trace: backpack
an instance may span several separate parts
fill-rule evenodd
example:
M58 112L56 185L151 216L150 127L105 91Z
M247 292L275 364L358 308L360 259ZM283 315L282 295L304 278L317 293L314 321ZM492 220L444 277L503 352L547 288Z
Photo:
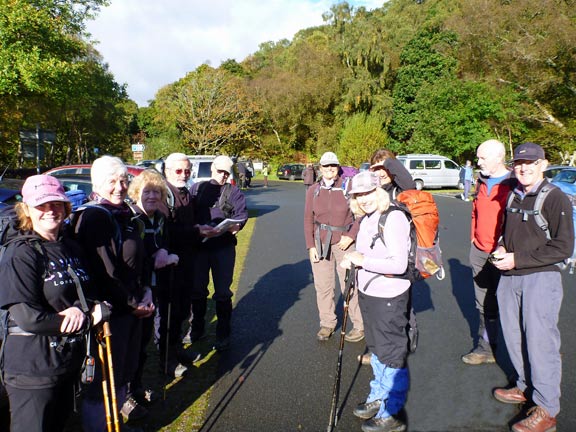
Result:
M232 185L229 183L225 183L222 187L220 193L219 199L213 206L213 208L220 208L224 214L226 218L231 218L233 214L234 208L234 204L230 201L230 197L232 192ZM206 186L209 182L201 182L196 191L195 199L199 201L199 198L203 193Z
M445 276L442 260L442 254L440 249L438 228L439 222L439 213L433 197L429 192L414 190L408 190L398 194L395 200L391 201L390 208L379 217L379 232L373 237L372 246L378 237L385 244L383 232L388 214L392 211L402 211L410 223L410 249L408 257L408 266L405 275L397 275L393 277L405 278L413 282L420 281L435 275L438 280L443 280Z
M551 238L547 220L546 220L542 214L542 210L544 202L550 191L557 188L554 184L549 183L538 191L534 205L534 209L530 210L520 209L511 207L514 199L514 194L513 192L509 194L505 212L514 213L519 213L523 215L523 221L527 220L529 215L533 216L536 223L545 233L548 240ZM561 270L569 269L569 274L574 274L576 266L576 239L571 257L566 259L561 262L556 264ZM574 201L570 198L573 208L573 223L576 231L576 207Z
M78 189L79 190L71 190L65 191L66 196L67 196L71 203L72 207L72 211L74 211L79 207L86 203L88 200L86 193L82 190Z

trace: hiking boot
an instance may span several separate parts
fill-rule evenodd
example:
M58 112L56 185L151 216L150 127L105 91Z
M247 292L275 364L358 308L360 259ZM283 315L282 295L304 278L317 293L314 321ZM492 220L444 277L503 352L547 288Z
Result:
M134 397L130 396L125 402L122 407L120 411L122 415L125 423L126 422L142 419L148 415L148 410L138 403Z
M145 406L153 403L160 399L159 393L152 389L139 389L133 392L134 397L138 403Z
M533 406L527 413L529 416L525 419L513 425L511 430L514 432L556 432L556 419L550 416L548 412L543 408L539 406Z
M514 387L509 389L503 388L499 388L494 390L493 395L497 400L503 403L513 404L517 404L526 403L527 399L522 391L518 387Z
M165 371L165 366L162 362L161 367L161 372L172 378L179 378L183 376L187 373L188 368L184 365L180 363L176 360L169 360Z
M462 356L461 359L465 364L474 365L487 364L491 364L497 362L492 352L484 349L480 347L477 347L467 354Z
M178 353L177 357L180 363L184 364L185 365L191 365L199 361L202 357L201 353L187 349L183 349L178 352Z
M367 402L360 404L354 409L353 414L357 417L364 419L369 419L375 416L378 412L382 404L382 400L380 399L371 402Z
M357 358L359 362L362 365L370 365L371 363L371 361L372 353L369 352L358 356Z
M334 332L334 328L325 327L321 327L317 334L317 339L320 341L324 341L328 340L333 333Z
M406 431L406 424L392 416L382 418L372 418L367 420L363 422L362 427L362 431L367 432L402 432Z
M359 342L363 340L365 336L364 335L364 331L362 330L358 330L354 327L352 330L345 335L345 341L355 343L355 342Z

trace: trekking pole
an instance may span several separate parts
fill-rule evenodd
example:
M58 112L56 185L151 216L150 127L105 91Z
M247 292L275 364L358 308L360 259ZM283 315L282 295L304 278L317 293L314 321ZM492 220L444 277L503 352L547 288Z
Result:
M102 366L102 383L104 399L107 427L108 432L120 432L120 427L118 407L115 384L112 356L111 339L111 334L109 322L104 322L100 333L99 354ZM107 350L105 354L103 344ZM113 422L114 429L111 427Z
M353 292L355 283L355 265L351 264L350 269L346 270L344 299L344 309L339 348L336 372L333 390L329 424L326 432L332 432L336 426L338 420L337 415L341 376L342 362L347 320L348 316L348 310L349 302Z
M174 265L171 265L169 270L168 291L168 300L167 319L165 339L165 351L164 366L165 380L163 392L163 401L167 400L166 399L166 395L168 382L167 381L168 372L169 350L170 323L171 319L172 298L173 294L174 269Z

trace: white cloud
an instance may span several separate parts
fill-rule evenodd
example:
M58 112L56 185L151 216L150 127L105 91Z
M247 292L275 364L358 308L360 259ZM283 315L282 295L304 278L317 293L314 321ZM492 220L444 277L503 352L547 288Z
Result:
M93 39L99 42L96 46L118 82L128 84L128 94L141 106L146 106L160 88L177 80L207 61L215 68L226 59L243 60L246 56L257 51L260 43L292 38L296 32L302 29L322 24L322 13L328 11L335 0L211 0L207 1L181 0L112 0L111 5L103 9L95 21L89 22L87 27ZM383 1L367 0L349 1L349 3L371 9L382 6Z

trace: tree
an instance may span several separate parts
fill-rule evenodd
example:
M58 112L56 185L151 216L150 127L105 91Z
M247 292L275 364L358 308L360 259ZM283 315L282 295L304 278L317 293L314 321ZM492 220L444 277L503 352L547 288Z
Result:
M382 118L375 115L367 115L359 113L354 115L347 120L342 130L338 146L337 151L340 156L342 164L347 165L358 166L363 162L368 161L375 150L386 147L387 141L387 135L383 127Z
M176 128L186 148L194 154L217 154L223 152L237 155L250 144L257 142L259 125L258 108L248 96L242 80L223 70L214 69L204 64L157 95L157 100L154 106L157 113L156 120L164 121Z

